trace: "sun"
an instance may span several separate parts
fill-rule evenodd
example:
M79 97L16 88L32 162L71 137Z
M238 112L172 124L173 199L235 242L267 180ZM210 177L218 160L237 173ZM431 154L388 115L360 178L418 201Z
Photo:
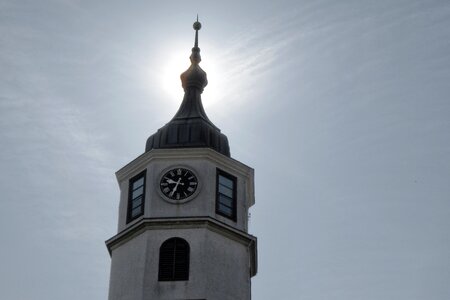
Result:
M184 93L183 89L181 85L180 74L189 68L190 64L189 55L191 54L185 50L180 50L164 55L168 58L162 71L161 82L164 91L168 96L169 100L173 101L176 103L181 103ZM201 68L207 73L208 83L202 95L202 102L205 107L210 107L216 105L220 98L219 88L221 79L219 75L219 66L213 55L207 54L202 54L202 60L200 64Z

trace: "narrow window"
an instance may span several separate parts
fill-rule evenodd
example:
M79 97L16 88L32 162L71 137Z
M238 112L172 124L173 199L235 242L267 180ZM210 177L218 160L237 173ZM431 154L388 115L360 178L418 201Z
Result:
M137 218L142 215L143 215L144 211L145 187L146 171L145 169L143 172L130 179L129 184L128 210L127 223Z
M233 176L221 170L217 169L217 175L216 202L216 213L236 221L236 177Z
M189 264L190 248L188 243L184 239L178 238L170 238L163 243L160 248L159 265L159 276L158 274L159 281L185 281L189 279Z

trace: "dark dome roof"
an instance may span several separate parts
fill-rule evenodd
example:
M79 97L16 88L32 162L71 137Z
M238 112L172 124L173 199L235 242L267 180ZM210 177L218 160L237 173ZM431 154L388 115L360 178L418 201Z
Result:
M230 156L230 151L227 137L209 120L203 108L200 95L201 93L199 87L187 87L183 101L178 111L172 120L147 139L146 148L146 152L153 149L203 147L210 148L226 156Z
M227 137L223 134L215 127L211 126L210 124L199 119L191 119L189 120L183 120L171 121L147 139L146 148L146 152L152 149L185 148L210 148L220 153L229 157L230 155L230 151Z
M171 121L161 128L147 139L146 148L146 152L152 149L183 148L210 148L226 156L230 156L230 151L227 137L209 120L202 105L201 94L208 82L206 72L202 70L199 64L201 60L200 53L198 46L198 29L201 27L193 25L196 30L196 36L195 45L192 49L191 62L191 66L180 76L185 93L182 103L178 111Z

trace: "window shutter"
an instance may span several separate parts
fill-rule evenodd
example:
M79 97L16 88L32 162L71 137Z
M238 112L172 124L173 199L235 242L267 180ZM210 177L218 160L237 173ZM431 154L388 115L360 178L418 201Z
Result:
M159 271L159 281L179 281L188 280L189 276L189 260L190 250L189 245L184 239L178 238L171 238L163 243L160 248Z

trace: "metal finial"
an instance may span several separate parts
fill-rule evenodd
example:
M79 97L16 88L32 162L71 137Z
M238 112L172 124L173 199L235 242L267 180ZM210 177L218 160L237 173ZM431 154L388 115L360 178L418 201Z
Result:
M197 15L197 19L195 23L194 22L193 27L196 32L195 39L195 43L194 47L198 47L198 30L202 29L201 28L201 24L198 20L198 13Z
M191 61L192 63L196 63L198 64L201 60L200 53L200 49L198 46L198 32L201 28L201 24L198 20L198 13L196 22L194 22L193 27L196 32L195 35L195 41L194 48L192 48Z

